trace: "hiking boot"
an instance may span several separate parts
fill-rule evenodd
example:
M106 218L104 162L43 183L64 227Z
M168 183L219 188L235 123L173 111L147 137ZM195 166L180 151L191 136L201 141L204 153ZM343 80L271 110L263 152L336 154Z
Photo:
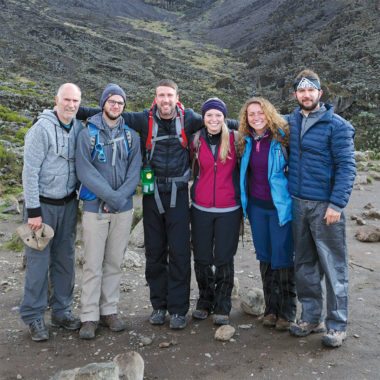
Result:
M275 329L279 331L285 331L289 330L291 323L291 322L285 319L280 317L275 324Z
M51 326L56 327L60 327L64 328L68 330L77 330L81 327L81 323L79 318L74 317L74 315L70 312L65 312L62 317L59 317L52 314L51 319Z
M153 325L163 325L165 322L166 316L166 312L168 312L164 309L156 309L154 310L153 310L149 319L149 322Z
M276 325L277 320L277 316L276 315L271 313L264 316L262 321L263 325L263 326L270 327L275 327Z
M172 329L183 329L187 326L186 317L178 314L172 314L170 317L170 323L169 327Z
M101 326L108 327L111 331L118 332L125 330L127 326L125 322L116 314L112 314L108 315L101 315L100 318L100 324Z
M229 315L215 314L213 316L213 323L216 325L228 325L229 323Z
M304 337L312 333L322 333L326 331L326 330L324 322L316 323L308 323L310 322L300 320L298 323L292 323L289 329L291 335L293 335L297 337Z
M323 335L322 339L322 343L326 346L328 347L332 347L337 348L335 347L340 347L347 336L346 331L341 331L330 329L327 333Z
M40 318L42 319L37 319L30 323L29 326L29 330L31 337L32 341L44 341L48 340L49 336L49 333L44 321L44 319Z
M194 318L198 320L204 320L208 318L209 314L210 313L206 310L197 309L193 311L192 316Z
M86 321L84 322L83 322L79 331L79 338L88 340L90 339L94 339L96 330L97 330L98 322L94 321Z

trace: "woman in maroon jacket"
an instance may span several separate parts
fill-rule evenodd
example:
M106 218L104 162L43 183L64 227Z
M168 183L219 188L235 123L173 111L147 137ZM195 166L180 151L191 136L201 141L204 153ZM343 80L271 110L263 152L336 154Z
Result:
M199 297L196 308L192 314L194 318L202 320L207 318L209 314L213 312L213 322L217 325L228 324L231 307L231 294L234 282L234 256L237 250L241 217L241 212L239 186L239 174L237 152L235 148L235 134L227 128L225 121L227 111L225 103L217 98L210 98L202 105L202 115L205 128L201 130L195 135L190 147L194 162L195 179L191 190L192 200L191 215L192 237L194 253L194 267L199 290Z

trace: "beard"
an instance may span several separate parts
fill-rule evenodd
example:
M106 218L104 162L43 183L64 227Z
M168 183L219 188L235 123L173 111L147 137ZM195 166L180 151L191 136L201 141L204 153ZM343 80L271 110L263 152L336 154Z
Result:
M118 112L117 114L115 113L111 113L108 111L104 109L104 112L109 119L113 121L118 119L120 116L122 112L123 111Z
M300 107L302 109L306 111L312 111L316 109L318 107L320 98L318 98L308 106L305 106L302 102L297 100Z

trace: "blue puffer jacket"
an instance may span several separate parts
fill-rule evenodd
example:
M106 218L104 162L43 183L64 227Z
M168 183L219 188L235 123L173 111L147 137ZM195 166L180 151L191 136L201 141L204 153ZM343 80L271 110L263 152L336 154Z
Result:
M299 107L287 117L290 128L289 187L291 195L303 199L329 202L341 208L345 207L351 193L356 173L354 154L354 129L351 124L339 116L335 114L331 105L325 104L327 110L317 122L307 130L301 139L302 114Z
M292 212L291 214L292 202L288 189L288 182L284 170L287 164L281 145L277 140L272 139L268 157L268 178L271 190L271 195L278 214L279 222L281 227L292 219ZM247 174L252 148L252 138L248 136L245 137L246 142L245 149L241 159L240 172L240 180L241 200L244 216L245 218L247 216L246 212L248 203L248 187L247 182L248 172Z

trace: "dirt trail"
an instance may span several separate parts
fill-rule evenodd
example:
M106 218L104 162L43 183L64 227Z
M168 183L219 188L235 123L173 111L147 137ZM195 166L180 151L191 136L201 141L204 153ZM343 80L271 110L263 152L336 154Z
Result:
M351 214L362 214L364 205L370 202L379 209L380 181L361 190L354 190L347 212L347 231L350 259L350 307L348 339L340 349L333 350L322 347L319 335L314 335L301 339L262 326L258 320L241 312L239 299L234 301L231 322L237 332L230 342L224 343L213 340L215 329L210 319L199 323L189 319L189 325L185 330L177 332L171 330L166 326L152 327L146 320L151 312L143 267L126 271L123 276L120 308L128 323L128 330L117 334L101 329L95 341L79 341L77 333L51 328L49 341L42 343L33 343L30 339L26 328L19 319L18 308L21 299L24 273L21 269L22 254L0 250L0 380L16 379L41 380L47 379L61 369L69 369L90 363L110 360L119 353L129 350L137 350L145 360L145 379L278 379L378 379L380 371L380 243L360 243L353 237L358 225L350 219ZM260 285L258 266L253 254L252 242L245 241L244 246L240 243L236 259L236 272L240 285L240 294L244 294L249 288ZM12 231L21 218L16 216L12 222L0 222L0 231ZM81 271L78 266L75 293L76 308L79 300ZM193 306L197 295L194 277L190 300ZM142 337L154 338L151 345L142 346ZM169 348L158 348L160 342L173 342ZM367 222L380 226L380 220ZM251 328L239 328L239 326L252 324ZM46 321L51 320L49 311L46 315Z

